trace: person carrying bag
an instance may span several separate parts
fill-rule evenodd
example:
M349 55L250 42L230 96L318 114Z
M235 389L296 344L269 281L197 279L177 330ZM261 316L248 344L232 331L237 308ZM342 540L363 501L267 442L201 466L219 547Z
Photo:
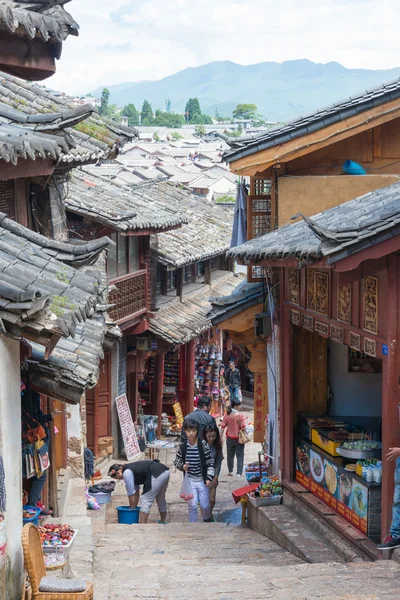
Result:
M243 472L244 458L244 451L245 445L249 440L246 431L246 418L239 412L240 408L240 404L236 404L232 399L231 403L228 407L221 424L222 429L226 431L227 454L228 474L229 476L233 476L234 461L235 455L237 460L237 476L241 477Z

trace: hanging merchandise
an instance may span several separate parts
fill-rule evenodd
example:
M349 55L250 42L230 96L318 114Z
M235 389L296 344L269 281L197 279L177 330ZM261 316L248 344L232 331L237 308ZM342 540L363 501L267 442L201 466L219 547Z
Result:
M196 345L195 368L195 388L197 396L209 396L216 402L222 403L224 395L223 372L222 355L221 350L217 344L210 344L202 340ZM222 378L221 376L222 369Z

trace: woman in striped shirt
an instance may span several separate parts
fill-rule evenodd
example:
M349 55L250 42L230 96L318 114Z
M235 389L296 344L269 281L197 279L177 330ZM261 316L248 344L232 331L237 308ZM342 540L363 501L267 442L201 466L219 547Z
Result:
M197 508L199 502L203 520L206 522L211 522L210 497L209 490L211 482L214 478L215 472L214 463L208 443L204 440L199 439L199 423L190 419L184 420L183 429L186 434L187 439L178 449L174 465L180 470L187 472L193 489L193 498L188 503L188 518L189 522L196 522L197 518Z

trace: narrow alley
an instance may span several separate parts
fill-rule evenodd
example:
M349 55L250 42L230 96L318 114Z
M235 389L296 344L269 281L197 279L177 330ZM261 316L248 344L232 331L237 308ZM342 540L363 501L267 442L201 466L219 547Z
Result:
M224 460L218 491L215 513L216 523L187 523L187 504L178 498L182 474L171 466L171 479L168 491L168 525L157 525L158 513L154 506L147 525L118 525L116 507L128 503L123 482L118 482L110 504L101 506L101 511L88 511L93 527L93 570L96 600L124 600L131 597L146 600L176 600L190 598L197 600L216 598L223 600L238 600L250 594L254 600L332 600L397 600L400 596L400 589L398 564L392 561L365 562L361 560L346 564L342 562L323 562L316 564L308 564L266 537L241 524L241 506L234 504L231 492L246 483L243 478L229 477ZM246 446L245 463L257 459L258 445L251 443ZM245 412L248 417L252 418L252 412Z

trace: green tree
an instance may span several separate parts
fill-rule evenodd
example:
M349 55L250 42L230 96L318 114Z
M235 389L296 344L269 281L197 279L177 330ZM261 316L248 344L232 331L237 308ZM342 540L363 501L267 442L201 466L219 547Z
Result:
M153 124L159 126L167 127L172 128L179 128L185 123L184 118L181 114L171 113L159 110L156 110L156 112Z
M213 124L213 122L212 117L206 114L202 114L202 120L203 124Z
M256 117L257 111L257 106L253 104L238 104L236 108L233 112L233 117L236 119L253 119Z
M199 137L203 137L205 133L205 128L203 124L197 124L195 128L195 135Z
M157 132L154 132L153 137L153 138L155 142L159 142L160 141L160 137Z
M117 121L120 121L121 114L120 110L116 104L109 104L105 113L104 116L109 119Z
M153 124L154 118L152 108L150 104L147 100L144 100L142 107L141 114L141 125L146 126L150 126Z
M186 102L185 113L185 117L187 122L193 124L199 123L198 124L202 123L202 115L199 100L196 98L191 98Z
M129 104L125 106L124 107L122 111L122 116L124 116L128 117L128 122L129 126L134 126L139 125L139 114L134 104Z
M183 136L177 131L175 131L171 133L171 136L170 136L173 141L177 141L183 138Z
M106 88L105 87L102 91L101 98L101 103L99 111L101 115L104 115L107 111L109 104L110 95L110 91Z

